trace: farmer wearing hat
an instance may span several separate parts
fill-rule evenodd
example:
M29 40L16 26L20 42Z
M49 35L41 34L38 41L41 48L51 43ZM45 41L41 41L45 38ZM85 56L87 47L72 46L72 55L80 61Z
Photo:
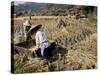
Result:
M44 56L44 53L45 49L49 47L49 43L47 37L48 36L44 33L46 32L43 32L40 28L43 26L40 24L38 25L32 26L28 32L27 36L28 35L32 35L35 34L36 45L35 50L36 50L40 49L42 58L44 60L48 59Z
M27 33L31 27L32 24L30 23L30 19L25 19L27 20L23 23L23 27L24 37L26 41L29 37L28 38Z

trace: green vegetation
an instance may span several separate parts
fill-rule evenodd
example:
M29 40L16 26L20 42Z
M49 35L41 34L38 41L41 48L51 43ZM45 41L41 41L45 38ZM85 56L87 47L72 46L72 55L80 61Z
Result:
M11 6L12 12L14 9L14 14L16 14L16 16L27 16L31 15L36 16L67 16L68 14L75 15L76 13L76 15L81 13L85 13L83 14L88 15L90 13L96 12L94 11L98 8L97 7L91 6L87 6L75 5L71 5L57 4L44 3L40 3L28 2L23 3L25 4L14 5L13 1Z

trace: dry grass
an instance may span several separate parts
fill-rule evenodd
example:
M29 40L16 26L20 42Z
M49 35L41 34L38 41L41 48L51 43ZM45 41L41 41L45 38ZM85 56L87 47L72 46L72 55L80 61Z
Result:
M29 63L28 61L27 61L23 63L21 61L19 58L22 58L20 57L15 56L15 62L18 62L14 64L18 66L15 66L15 73L19 73L34 72L45 72L50 71L67 70L72 70L89 69L93 69L97 68L97 33L96 22L91 23L91 20L82 21L77 20L73 17L69 17L67 16L63 17L55 16L34 16L31 21L32 25L41 24L43 24L43 30L46 32L49 39L50 40L55 40L58 46L62 47L62 48L57 48L58 51L62 51L60 52L61 56L59 60L59 55L56 55L50 59L49 63L46 62L46 64L41 60L38 58L33 58L34 62L32 60L30 64ZM15 19L14 20L15 33L20 33L22 28L23 19L27 17L20 17ZM66 25L64 28L63 26L59 28L57 27L59 19L60 18L62 18ZM65 54L64 52L63 52L63 46L66 50ZM64 63L64 60L68 61L66 62L68 63ZM65 55L65 59L63 59L64 55ZM23 39L23 35L21 38ZM29 64L29 66L26 65Z
M96 39L96 34L94 34L90 36L84 40L82 40L79 44L75 45L76 49L77 50L73 50L73 49L68 51L67 59L69 66L72 65L70 66L74 65L76 66L73 66L73 69L77 66L73 63L77 63L78 64L78 68L76 69L92 69L97 68L97 54L96 50L97 44L96 45L97 40L96 42L97 37Z

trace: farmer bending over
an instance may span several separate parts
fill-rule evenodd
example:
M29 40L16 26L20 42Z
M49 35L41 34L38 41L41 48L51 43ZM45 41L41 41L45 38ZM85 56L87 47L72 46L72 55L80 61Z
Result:
M23 29L25 41L29 39L30 38L32 37L28 37L27 34L27 33L31 27L32 24L30 23L30 19L26 19L26 20L23 24Z
M47 35L45 34L46 33L39 29L42 27L41 23L40 25L32 26L28 32L28 35L31 35L35 34L36 45L35 50L36 50L40 49L42 58L43 60L47 60L47 59L44 55L44 53L45 49L49 47L49 43L47 37Z

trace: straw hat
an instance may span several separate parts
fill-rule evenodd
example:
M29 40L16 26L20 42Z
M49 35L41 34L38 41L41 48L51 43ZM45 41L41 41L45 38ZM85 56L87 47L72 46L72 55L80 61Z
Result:
M37 25L31 26L31 27L27 33L27 35L28 35L33 33L42 27L42 24Z

